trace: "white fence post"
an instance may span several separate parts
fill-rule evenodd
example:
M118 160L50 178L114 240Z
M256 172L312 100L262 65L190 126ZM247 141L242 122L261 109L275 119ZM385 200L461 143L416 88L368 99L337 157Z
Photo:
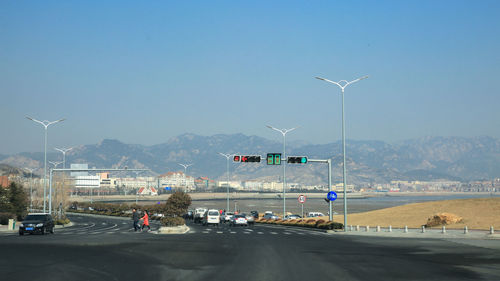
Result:
M405 224L404 231L404 233L408 233L408 228Z

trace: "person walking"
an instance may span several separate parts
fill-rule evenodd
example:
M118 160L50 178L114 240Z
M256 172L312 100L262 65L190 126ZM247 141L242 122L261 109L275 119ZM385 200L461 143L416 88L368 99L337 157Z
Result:
M139 215L136 209L134 207L132 211L133 212L132 219L133 219L133 223L134 231L136 231L140 229L139 222Z
M151 230L149 223L149 217L148 212L149 211L145 210L144 215L141 219L143 220L143 224L141 230L142 231L146 225L148 227L148 231L152 231Z

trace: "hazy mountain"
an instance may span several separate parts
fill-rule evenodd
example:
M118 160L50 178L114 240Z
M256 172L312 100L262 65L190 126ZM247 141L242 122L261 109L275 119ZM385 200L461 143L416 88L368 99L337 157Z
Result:
M500 139L488 137L465 138L461 137L426 137L391 144L380 141L362 141L348 140L346 146L348 182L359 184L383 183L392 180L434 180L438 179L459 180L491 179L500 176ZM226 179L226 159L218 153L237 153L241 155L250 155L255 154L264 156L269 152L282 152L282 143L255 136L247 136L242 134L203 136L191 134L184 134L170 139L166 143L150 146L126 144L119 141L106 139L97 144L78 146L66 154L67 167L71 163L88 163L89 167L108 168L126 167L133 168L148 168L157 174L173 171L181 171L185 169L178 164L194 164L186 170L189 175L206 176L217 179ZM307 156L311 159L333 159L333 182L342 181L342 158L341 141L329 144L315 145L302 142L295 142L287 146L288 155ZM231 178L237 180L256 179L279 180L282 174L282 166L268 166L263 158L261 163L234 163L230 160L230 170ZM287 178L289 182L312 184L327 184L327 164L310 163L306 165L287 165ZM43 152L0 156L0 162L19 167L43 167ZM50 152L47 160L62 160L62 153Z

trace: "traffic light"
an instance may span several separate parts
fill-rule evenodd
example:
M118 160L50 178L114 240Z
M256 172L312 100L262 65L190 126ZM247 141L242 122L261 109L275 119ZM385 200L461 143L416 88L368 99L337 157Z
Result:
M259 162L261 161L261 157L260 155L256 156L254 155L250 155L252 156L241 156L241 162Z
M281 153L268 153L267 156L267 164L270 165L281 165Z
M291 156L293 157L288 157L287 162L290 164L298 163L299 164L303 164L307 163L307 157L303 156L298 157L296 156Z
M238 155L234 155L233 160L233 162L240 162L240 156Z

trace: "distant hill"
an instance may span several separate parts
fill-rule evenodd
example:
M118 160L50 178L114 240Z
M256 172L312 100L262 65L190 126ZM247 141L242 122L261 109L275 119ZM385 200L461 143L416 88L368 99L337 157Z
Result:
M346 140L348 182L365 185L388 182L392 180L474 180L500 178L500 140L492 137L426 137L393 144L377 141L368 141ZM88 163L89 167L108 168L124 167L135 168L149 168L156 174L184 170L178 163L194 163L187 171L188 175L205 176L216 179L225 179L226 171L226 159L217 153L237 153L243 155L259 154L265 157L267 152L282 152L282 143L255 136L249 136L241 134L204 136L192 134L184 134L173 138L162 144L148 146L123 143L117 140L106 139L98 143L76 147L66 154L66 163ZM304 155L310 158L333 160L333 182L342 181L342 160L341 141L335 143L316 145L299 142L287 144L287 155ZM233 180L263 179L276 181L281 178L282 168L278 166L267 166L264 160L260 163L230 163L230 173ZM325 164L311 163L305 165L287 165L287 181L307 184L327 184L327 169ZM43 167L43 153L22 153L0 157L0 162L19 167ZM51 152L47 154L49 160L61 160L61 153Z

